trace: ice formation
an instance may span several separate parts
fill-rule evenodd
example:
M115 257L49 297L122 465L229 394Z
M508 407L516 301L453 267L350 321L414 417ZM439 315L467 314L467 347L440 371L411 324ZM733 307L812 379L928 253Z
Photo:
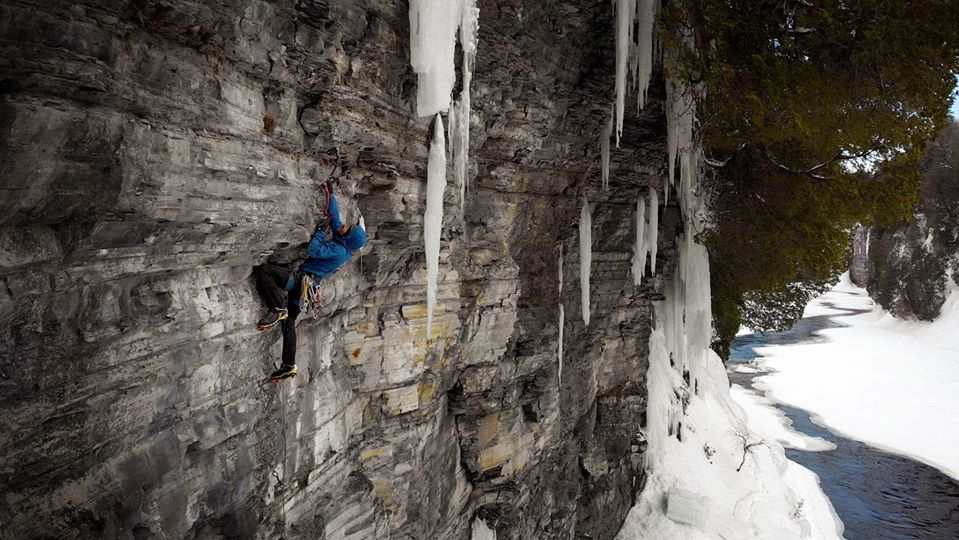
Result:
M581 298L582 317L585 325L589 325L590 319L590 290L591 250L592 243L591 230L591 207L587 200L584 199L583 205L580 216L579 230L580 240L579 244L580 266L580 276Z
M429 153L427 185L426 208L424 215L424 239L426 256L427 276L427 336L432 338L432 326L433 314L436 304L439 257L443 215L443 199L446 186L446 160L445 141L442 117L437 113L434 125L434 133Z
M658 194L655 188L651 188L650 192L647 233L646 248L650 254L651 266L651 274L655 276L656 268L658 245L658 227L659 205Z
M558 295L559 299L558 306L558 346L557 351L558 373L558 381L560 385L562 381L563 358L564 348L564 336L565 314L562 297L564 282L563 270L564 258L563 247L561 243L559 247L558 272Z
M675 169L677 158L692 152L693 140L694 100L692 91L682 84L671 79L666 83L667 93L667 102L666 106L667 128L668 178L663 190L668 194L669 188L675 181ZM689 166L691 159L681 160L681 166Z
M409 9L411 64L418 77L417 94L417 114L423 118L449 109L452 92L456 79L454 58L457 30L460 29L461 45L465 54L474 55L476 45L477 11L474 0L411 0ZM461 26L469 27L462 30Z
M433 312L436 302L439 252L443 212L443 197L446 184L446 147L440 111L449 111L450 141L453 157L455 178L459 186L461 210L465 201L469 145L470 103L470 87L478 37L478 10L475 0L411 0L409 4L411 64L418 77L417 88L417 115L422 116L436 115L433 139L429 154L426 212L424 216L424 240L427 257L427 335L431 337ZM451 95L456 79L454 58L457 30L463 53L463 84L460 98L450 110Z
M460 42L463 56L462 63L462 88L459 99L453 106L450 115L450 135L454 164L454 176L460 191L460 203L462 211L465 204L465 198L468 187L467 169L468 165L471 110L470 89L478 38L478 24L479 10L476 6L476 0L463 0L460 28Z
M677 237L677 268L665 283L664 300L655 304L655 325L649 339L648 398L645 437L648 445L645 457L646 483L618 535L619 540L647 538L738 538L742 539L797 538L819 539L840 538L842 529L814 474L787 459L781 445L768 440L747 455L742 441L758 442L762 438L750 431L744 411L733 401L723 363L709 348L711 329L709 263L705 247L696 242L696 232L703 229L706 217L705 203L698 189L698 149L683 131L693 123L682 115L668 115L668 122L682 121L685 126L668 128L680 152L681 181L677 191L684 229ZM648 240L655 266L658 198L654 189L650 194Z
M646 233L645 229L646 221L646 199L641 195L637 197L634 248L632 263L632 272L634 285L639 286L641 282L645 268L645 263L648 252L646 246L645 237Z
M654 24L659 0L614 0L616 52L616 68L615 131L617 148L622 137L625 109L625 102L627 90L627 70L632 76L634 89L637 93L637 105L641 110L644 106L652 68L653 38Z
M603 190L608 188L610 169L610 143L611 133L613 129L613 118L611 115L603 130L601 137L601 161L602 183Z

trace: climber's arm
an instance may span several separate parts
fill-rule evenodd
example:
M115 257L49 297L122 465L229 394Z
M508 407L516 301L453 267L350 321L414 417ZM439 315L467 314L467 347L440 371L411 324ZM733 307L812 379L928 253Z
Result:
M313 236L307 247L307 253L309 257L316 259L325 259L329 260L342 258L342 252L344 249L341 245L331 239L327 241L325 231L317 231Z
M330 217L330 224L333 231L339 231L343 226L336 198L334 194L330 193L328 210Z

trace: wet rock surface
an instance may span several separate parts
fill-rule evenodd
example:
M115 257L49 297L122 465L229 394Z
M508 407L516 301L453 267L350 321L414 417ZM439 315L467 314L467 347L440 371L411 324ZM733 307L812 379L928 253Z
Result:
M949 278L959 285L959 172L959 123L953 121L929 148L924 165L924 178L917 207L912 221L885 228L875 227L862 228L855 232L850 276L854 283L867 289L874 300L898 317L931 320L936 319L945 300Z
M608 1L480 1L480 40L473 90L471 188L463 207L455 187L447 188L437 312L431 337L425 335L425 262L421 236L430 120L415 117L415 75L408 66L408 5L388 0L11 2L0 4L0 287L0 538L467 538L471 520L480 516L504 538L612 538L641 485L647 344L654 298L675 266L675 207L662 208L658 276L635 288L629 273L635 195L661 185L666 162L662 79L656 75L646 111L628 116L622 148L613 148L611 190L599 190L599 135L611 109L613 69L611 10ZM279 334L254 330L263 308L250 279L251 266L301 250L320 214L321 184L338 148L350 169L337 188L346 220L366 219L371 244L331 281L336 293L319 319L300 318L298 377L277 386L264 380L279 358ZM579 321L577 215L584 194L593 204L592 324ZM562 382L556 365L558 302L567 310ZM563 245L567 288L557 296L557 257Z

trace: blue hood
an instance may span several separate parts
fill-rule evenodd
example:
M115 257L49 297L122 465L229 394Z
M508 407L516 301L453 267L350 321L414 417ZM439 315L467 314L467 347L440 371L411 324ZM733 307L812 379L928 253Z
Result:
M365 246L367 242L367 235L364 229L358 224L351 227L350 232L338 239L339 242L345 247L352 251L355 251Z

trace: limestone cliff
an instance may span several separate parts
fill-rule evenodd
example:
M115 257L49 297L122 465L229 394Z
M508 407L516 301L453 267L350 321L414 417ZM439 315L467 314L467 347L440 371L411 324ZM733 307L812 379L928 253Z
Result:
M861 228L855 232L850 275L854 283L866 288L873 299L898 317L931 320L937 317L945 300L949 279L959 285L959 172L959 123L953 121L929 148L924 164L924 179L912 221L885 228L877 227Z
M407 3L390 0L101 0L59 1L11 0L0 3L0 321L0 538L467 538L472 520L482 518L503 538L612 538L641 487L650 305L676 267L675 231L680 221L674 202L661 209L658 276L635 288L629 273L635 195L660 185L666 163L663 75L656 71L644 114L628 111L622 147L613 148L610 190L600 190L599 136L610 115L614 63L611 8L607 0L483 0L472 98L471 189L460 212L458 191L446 191L438 309L432 337L425 336L425 274L422 227L430 122L415 115L415 75L409 67ZM372 242L338 275L326 316L300 322L299 377L277 386L264 381L279 356L279 335L254 330L263 308L250 280L251 267L305 242L319 214L319 190L338 148L350 169L338 188L348 218L364 217ZM593 203L592 321L584 327L574 286L557 298L557 255L564 246L566 276L577 276L576 221L583 194ZM557 363L557 307L566 305L565 360L561 385Z

